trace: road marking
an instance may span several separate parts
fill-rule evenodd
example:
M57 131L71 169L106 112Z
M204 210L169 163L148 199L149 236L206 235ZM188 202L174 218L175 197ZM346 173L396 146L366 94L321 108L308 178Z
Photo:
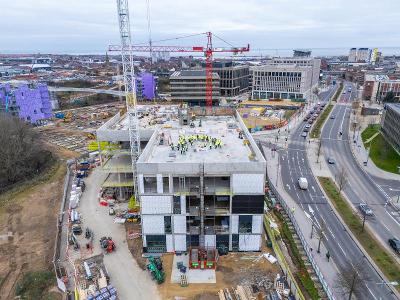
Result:
M395 222L400 226L400 223L398 222L397 221L387 210L385 210L387 213L394 221Z
M290 190L291 189L289 184L286 184L287 188Z
M334 239L335 239L335 236L330 228L328 226L328 230Z
M343 125L347 110L347 106L344 111L342 121L340 127L340 132L344 133L343 132Z
M367 284L366 286L368 290L371 294L373 297L373 298L377 300L377 299L368 286Z
M311 186L311 187L314 192L315 194L316 192L315 187L313 186Z
M341 243L337 243L337 244L341 250L345 257L346 256L347 258L347 255L344 251L340 244Z

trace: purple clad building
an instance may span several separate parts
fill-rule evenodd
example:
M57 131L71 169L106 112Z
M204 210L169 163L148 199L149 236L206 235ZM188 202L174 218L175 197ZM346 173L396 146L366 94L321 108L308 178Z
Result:
M27 84L23 84L14 89L8 84L0 84L0 106L1 110L16 116L28 122L36 125L40 124L45 120L53 117L49 91L46 84L37 84L34 88L30 88Z
M153 100L156 96L156 79L153 74L149 73L140 73L136 78L136 87L137 95L138 99L149 100Z

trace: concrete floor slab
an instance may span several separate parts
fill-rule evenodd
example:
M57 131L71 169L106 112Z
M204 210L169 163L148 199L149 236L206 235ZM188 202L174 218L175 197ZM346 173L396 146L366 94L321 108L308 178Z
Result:
M185 254L180 255L174 255L172 267L171 278L171 283L180 283L180 275L182 274L179 269L177 269L177 262L183 262L183 265L187 267L186 276L187 274L188 283L216 283L216 273L214 269L196 270L190 269L188 268L189 264L189 255Z

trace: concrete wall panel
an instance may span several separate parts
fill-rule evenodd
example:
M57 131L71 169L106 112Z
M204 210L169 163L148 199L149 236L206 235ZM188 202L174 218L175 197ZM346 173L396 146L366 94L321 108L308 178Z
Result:
M175 234L179 233L182 234L186 234L186 216L175 215L174 217L173 215L173 222L174 232Z
M259 251L261 246L261 235L239 235L239 251Z
M261 234L262 232L263 227L262 222L262 216L260 215L253 215L252 218L252 233L255 234Z
M142 218L142 226L143 234L163 234L165 233L164 222L164 216L150 215L143 215Z
M185 251L187 250L186 243L186 235L174 235L175 249L175 251Z
M232 185L233 193L236 194L257 194L264 193L264 174L233 174L232 179Z
M231 215L231 230L232 234L238 234L239 218L239 216L237 215Z
M164 196L161 195L157 196L141 196L141 213L144 214L171 214L172 212L172 196Z
M173 236L171 235L166 235L166 244L167 252L172 252L174 251L173 240Z

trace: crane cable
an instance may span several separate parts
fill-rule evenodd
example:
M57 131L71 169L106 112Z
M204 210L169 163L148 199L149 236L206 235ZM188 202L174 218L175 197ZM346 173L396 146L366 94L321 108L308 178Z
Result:
M147 4L147 23L149 39L150 57L150 70L152 67L153 62L152 47L152 36L151 29L150 6L150 0L146 0Z

